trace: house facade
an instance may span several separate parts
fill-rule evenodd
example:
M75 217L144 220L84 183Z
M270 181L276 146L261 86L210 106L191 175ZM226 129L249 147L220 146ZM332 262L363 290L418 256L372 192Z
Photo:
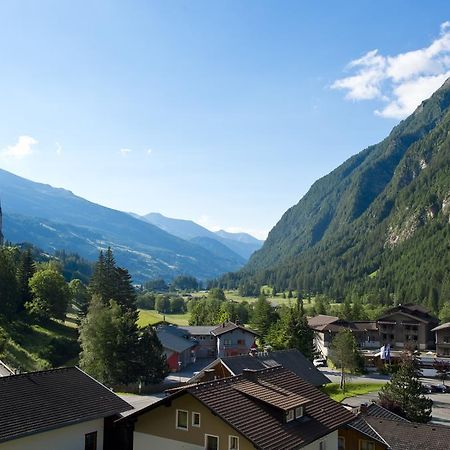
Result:
M151 448L173 450L177 449L200 450L247 450L260 449L283 450L306 449L311 450L338 449L338 429L351 421L355 417L341 405L333 401L327 395L281 366L259 371L244 371L242 375L225 379L190 385L174 390L172 394L156 403L130 414L118 422L131 421L134 427L134 437L133 450L146 450Z
M419 350L435 349L435 337L432 331L438 324L438 319L428 313L426 309L419 305L405 304L390 309L381 317L377 320L380 336L380 344L385 345L389 344L392 349L401 349L410 346Z
M211 333L217 326L179 326L179 328L187 332L197 343L195 350L196 358L209 358L216 357L217 352L216 347L216 339Z
M244 355L248 354L252 348L256 348L255 340L259 335L258 333L241 325L230 322L225 322L210 332L216 338L216 354L219 358L231 356Z
M157 326L156 333L162 345L169 369L172 372L178 371L196 361L196 350L198 343L187 331L173 325L165 325Z
M44 450L53 449L76 450L108 450L112 448L111 422L119 417L119 413L133 409L130 405L108 389L76 367L12 375L0 378L0 394L2 402L0 409L0 450Z
M431 331L435 333L436 355L442 357L450 357L450 322L448 322L443 324L432 329Z

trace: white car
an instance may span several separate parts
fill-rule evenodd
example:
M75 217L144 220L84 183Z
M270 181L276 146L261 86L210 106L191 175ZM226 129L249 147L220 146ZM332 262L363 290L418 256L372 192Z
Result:
M326 365L326 360L323 358L313 359L313 363L315 367L325 367Z

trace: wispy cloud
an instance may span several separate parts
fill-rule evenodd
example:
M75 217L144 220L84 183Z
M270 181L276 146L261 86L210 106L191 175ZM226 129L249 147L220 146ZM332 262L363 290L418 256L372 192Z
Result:
M446 21L441 25L439 36L427 47L391 56L383 56L377 49L369 51L363 56L350 62L346 68L352 75L336 80L330 88L346 91L346 99L355 101L368 100L380 100L386 103L381 109L375 109L375 114L382 117L400 119L412 113L417 106L439 88L450 75L450 22Z
M148 150L147 148L147 154L149 155L153 153L153 150L149 148Z
M128 148L121 148L119 151L122 156L127 156L130 152L131 154L132 150Z
M57 156L60 156L62 153L62 147L60 143L58 142L54 143L56 144L56 152Z
M22 159L26 157L32 155L33 151L32 147L38 143L38 141L32 137L27 135L23 135L18 138L17 143L13 145L6 147L1 153L2 156L18 159Z

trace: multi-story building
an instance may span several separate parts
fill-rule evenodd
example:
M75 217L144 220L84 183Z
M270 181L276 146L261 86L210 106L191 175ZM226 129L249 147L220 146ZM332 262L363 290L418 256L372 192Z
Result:
M385 345L389 344L392 349L401 349L409 346L418 350L435 349L435 339L432 331L438 324L438 319L428 313L427 309L419 305L405 304L390 309L377 320L380 336L380 341L381 345Z
M443 324L432 329L431 331L435 333L436 355L441 356L450 357L450 322L448 322Z

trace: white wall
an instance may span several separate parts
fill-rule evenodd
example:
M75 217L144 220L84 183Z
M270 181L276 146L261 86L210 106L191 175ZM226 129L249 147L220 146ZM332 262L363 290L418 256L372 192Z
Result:
M302 447L302 450L319 450L320 448L320 442L324 442L325 444L325 450L337 450L338 448L338 431L335 431L318 440L304 447Z
M97 450L103 450L103 442L104 422L103 418L98 420L90 421L53 430L10 441L0 443L0 450L84 450L85 440L85 434L92 432L97 431Z
M204 446L199 446L192 444L160 437L144 433L134 432L134 439L133 450L204 450Z

